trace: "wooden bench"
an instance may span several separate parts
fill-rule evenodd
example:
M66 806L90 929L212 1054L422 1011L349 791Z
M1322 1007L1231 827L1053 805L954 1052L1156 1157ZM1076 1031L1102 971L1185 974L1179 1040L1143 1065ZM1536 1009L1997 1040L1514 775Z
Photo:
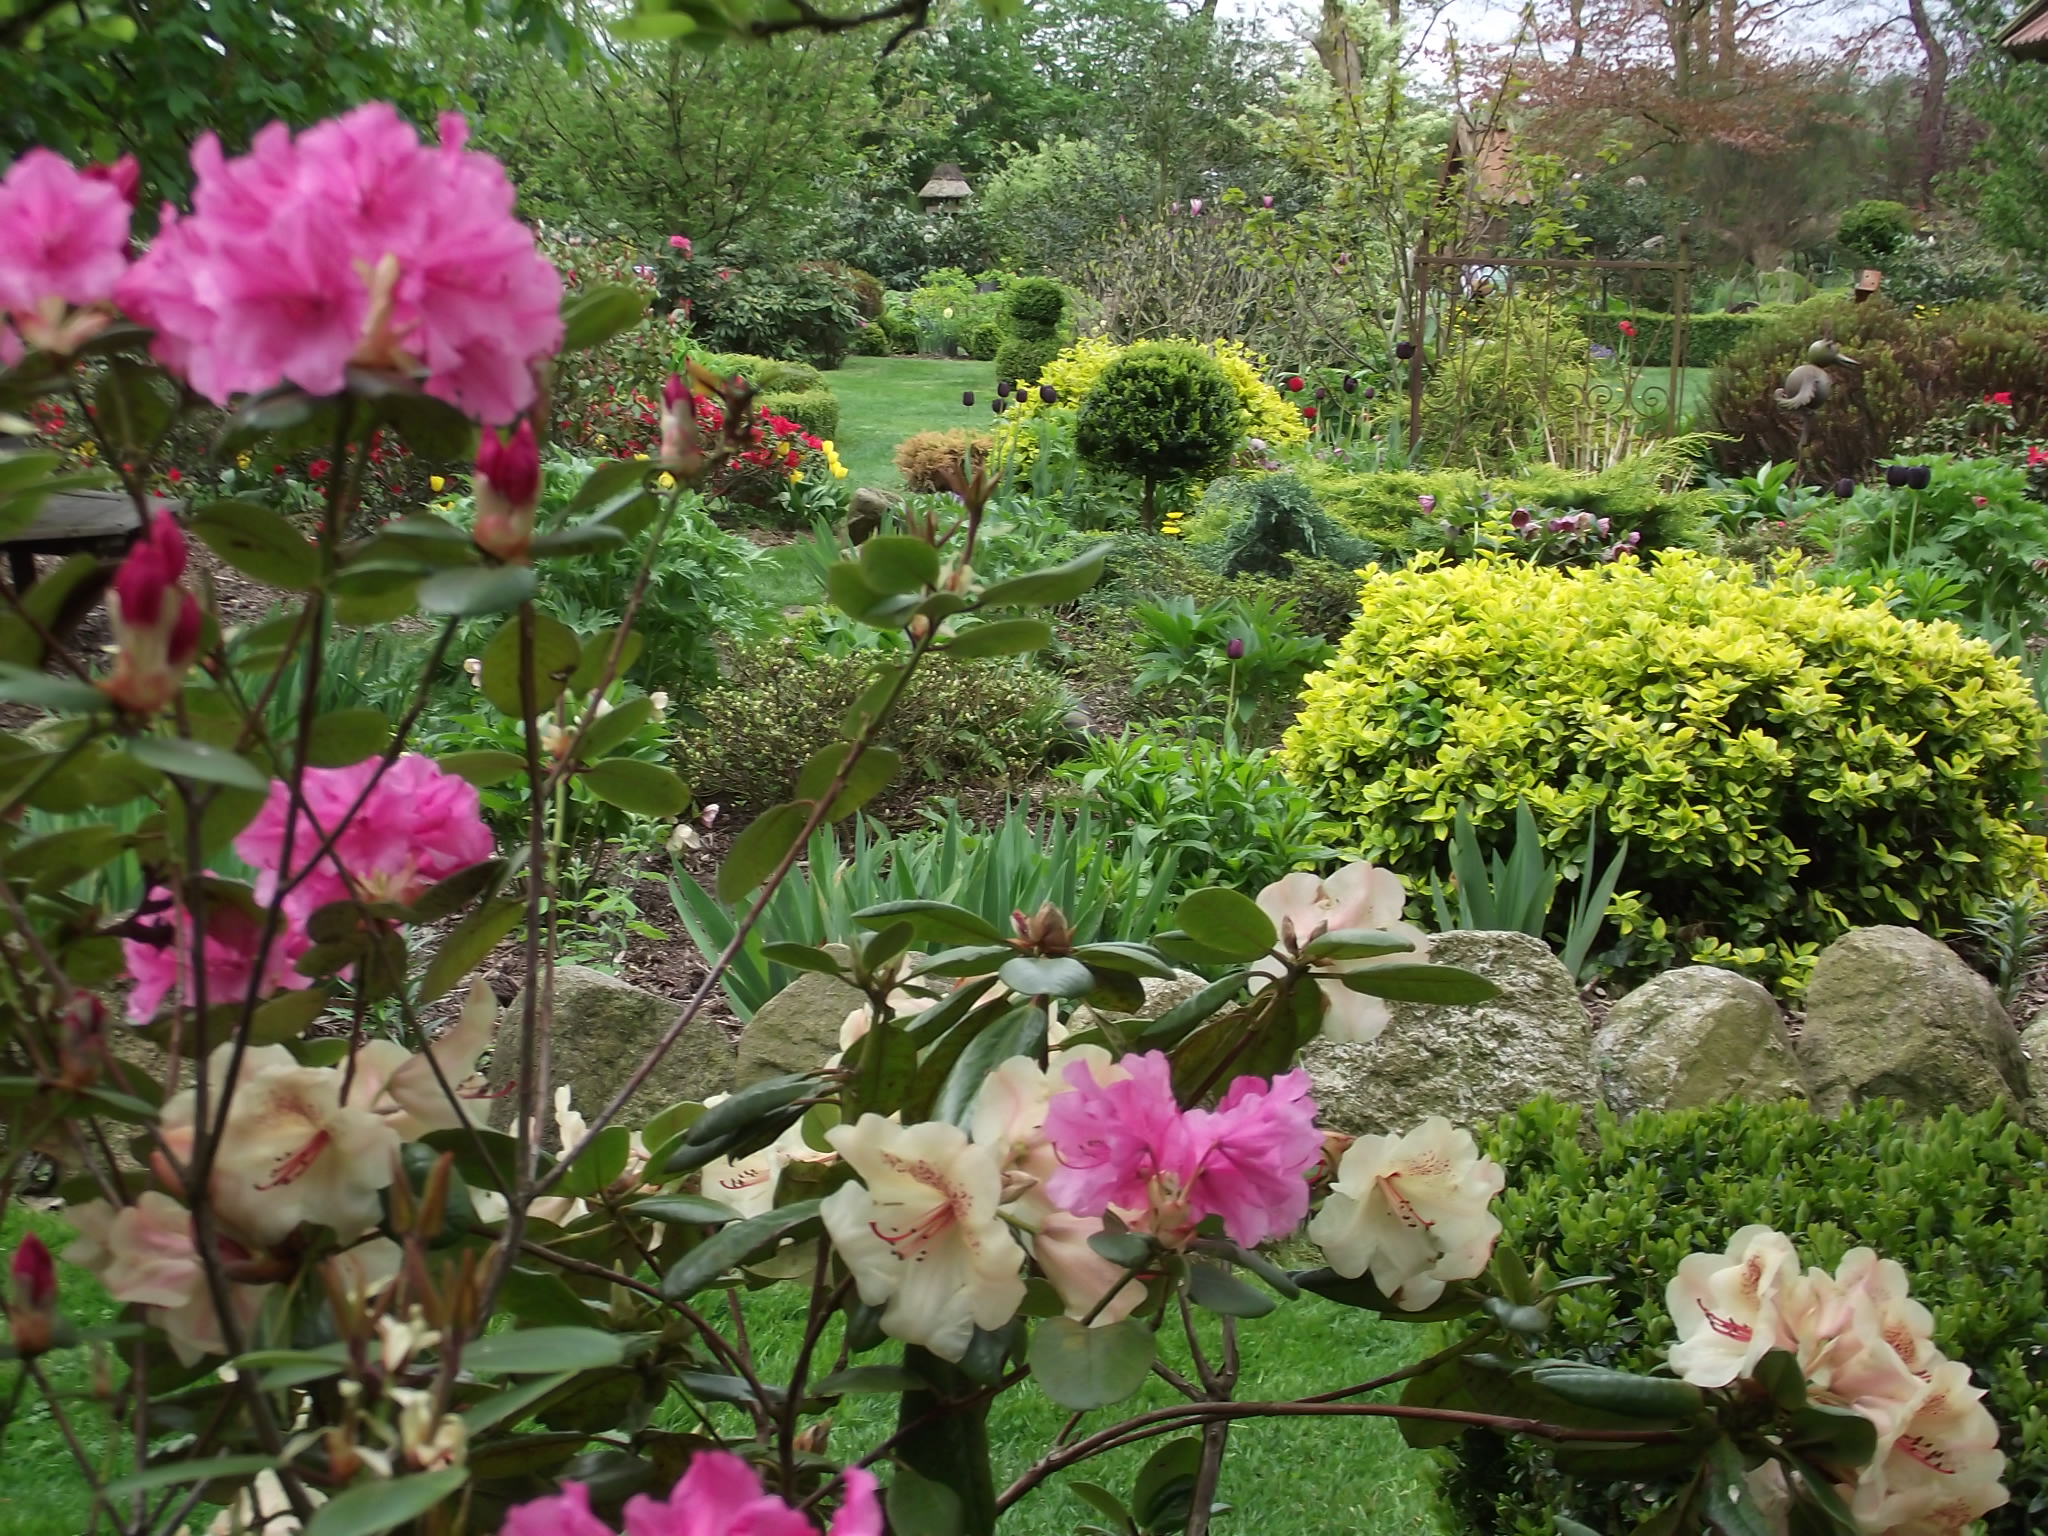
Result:
M142 525L133 502L125 493L110 491L82 491L51 494L43 503L32 522L13 538L5 541L11 584L18 595L36 581L35 556L88 552L114 559L125 552ZM161 505L175 512L179 506L166 502Z

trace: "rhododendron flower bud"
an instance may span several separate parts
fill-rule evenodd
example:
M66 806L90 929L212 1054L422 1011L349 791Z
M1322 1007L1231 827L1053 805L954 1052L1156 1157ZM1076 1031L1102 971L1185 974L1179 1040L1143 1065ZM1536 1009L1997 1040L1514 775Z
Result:
M181 688L183 676L196 656L202 615L197 601L176 584L186 565L186 542L176 522L167 512L155 514L116 572L107 604L117 650L114 673L98 685L119 707L137 714L150 714L165 707Z
M1419 1311L1437 1302L1449 1281L1474 1278L1485 1271L1502 1225L1488 1205L1506 1184L1502 1167L1480 1156L1470 1132L1434 1115L1405 1136L1363 1136L1342 1155L1332 1193L1309 1226L1309 1237L1323 1248L1334 1270L1350 1278L1370 1271L1376 1287L1406 1310Z
M9 1269L11 1295L7 1309L10 1338L16 1352L23 1358L34 1358L50 1349L56 1321L57 1285L54 1262L42 1239L31 1231L24 1236L15 1251Z
M107 1009L103 1000L92 992L78 991L64 1006L61 1013L58 1049L60 1086L73 1090L92 1086L104 1072L107 1060Z
M680 374L672 372L662 386L659 461L668 468L692 475L704 462L697 416L698 401Z
M473 481L476 513L473 535L478 546L500 559L516 564L528 561L541 482L538 448L529 419L522 418L509 438L501 438L495 430L485 429L480 440Z

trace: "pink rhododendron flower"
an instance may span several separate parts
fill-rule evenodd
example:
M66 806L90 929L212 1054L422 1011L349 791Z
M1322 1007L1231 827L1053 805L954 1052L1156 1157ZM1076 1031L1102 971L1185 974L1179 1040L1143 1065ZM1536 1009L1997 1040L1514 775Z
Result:
M408 904L430 885L492 856L493 839L481 816L476 788L421 755L405 753L385 772L380 758L343 768L305 770L301 788L311 821L301 811L292 847L293 876L305 875L286 898L286 911L300 922L319 906L350 898ZM235 840L236 854L263 874L258 883L259 900L270 901L280 876L290 795L283 782L275 782L263 810ZM348 875L345 880L330 857L306 870L320 844L341 827L333 851Z
M688 237L680 234L669 236L668 243L670 247L681 252L686 259L691 259L693 255L692 243Z
M167 908L138 917L136 925L151 935L123 939L123 955L133 984L127 1003L128 1018L139 1024L151 1020L169 997L179 1006L195 1006L200 994L191 974L192 954L190 915L169 890L159 886L150 893L152 906L157 898L171 902ZM204 996L208 1007L246 998L255 979L264 920L230 901L215 901L206 911L204 947ZM283 989L302 989L311 983L292 968L310 942L292 924L281 924L264 962L256 991L259 996Z
M78 170L48 149L33 148L16 160L0 183L0 305L28 345L66 353L74 350L113 318L106 307L125 271L136 165L131 156L99 173ZM15 341L6 350L17 357L21 346Z
M625 1504L624 1536L818 1536L806 1516L765 1490L756 1474L741 1457L722 1451L699 1450L666 1501L639 1494ZM513 1508L502 1527L502 1536L613 1536L610 1528L590 1512L586 1487L569 1482L562 1492ZM830 1525L828 1536L881 1536L883 1525L874 1476L863 1468L847 1467L839 1475L847 1493Z
M162 234L119 287L121 306L157 331L154 353L217 403L288 381L316 395L339 392L351 363L426 375L426 389L486 423L509 423L535 398L532 366L559 346L561 280L512 211L514 191L495 158L465 150L466 126L457 114L442 116L439 145L425 145L388 103L370 103L294 136L280 123L259 131L248 154L230 160L210 133L195 144L193 212L181 219L167 208Z
M98 686L122 708L143 715L163 709L181 689L183 677L196 655L202 616L198 601L176 584L186 565L186 543L174 517L158 511L117 570L107 602L117 650L114 672Z
M51 1345L56 1317L58 1290L54 1263L43 1240L32 1230L22 1238L9 1265L10 1300L6 1309L10 1342L18 1355L31 1359L47 1351Z
M1146 1213L1138 1224L1169 1243L1183 1243L1206 1216L1220 1216L1230 1239L1247 1247L1294 1230L1307 1211L1309 1192L1303 1175L1321 1159L1323 1142L1315 1126L1307 1074L1298 1068L1267 1083L1252 1077L1237 1078L1216 1110L1181 1110L1173 1097L1169 1063L1154 1051L1119 1062L1129 1077L1103 1085L1083 1061L1065 1068L1070 1092L1054 1095L1047 1110L1046 1131L1062 1166L1046 1183L1052 1201L1076 1215L1100 1215L1109 1208Z

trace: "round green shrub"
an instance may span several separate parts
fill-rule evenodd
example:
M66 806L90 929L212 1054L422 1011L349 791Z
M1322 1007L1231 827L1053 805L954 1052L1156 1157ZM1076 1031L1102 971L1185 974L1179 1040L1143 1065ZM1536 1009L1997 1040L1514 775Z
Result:
M994 355L995 370L999 380L1026 384L1035 383L1063 349L1056 339L1029 339L1012 336L1002 340Z
M898 354L914 354L918 349L919 337L916 325L902 311L895 309L886 309L875 323L883 328L892 352Z
M1539 1100L1479 1138L1509 1176L1496 1207L1507 1243L1532 1262L1540 1256L1554 1276L1603 1275L1610 1281L1561 1295L1543 1353L1636 1371L1659 1365L1673 1337L1664 1287L1688 1253L1722 1251L1735 1230L1749 1222L1770 1225L1790 1236L1806 1264L1834 1269L1847 1249L1862 1245L1904 1265L1914 1298L1933 1309L1937 1347L1971 1366L2002 1432L2011 1502L1985 1519L1990 1536L2018 1536L2036 1529L2048 1491L2048 1390L2039 1365L2048 1324L2048 1141L1993 1111L1913 1122L1883 1103L1865 1104L1830 1120L1795 1102L1637 1114L1624 1122L1596 1111L1590 1141L1575 1109ZM1480 1533L1552 1530L1555 1516L1568 1516L1599 1532L1629 1532L1673 1490L1669 1482L1633 1473L1628 1481L1562 1476L1539 1443L1472 1431L1457 1439L1445 1488L1463 1530Z
M1368 574L1357 621L1330 666L1310 677L1284 750L1288 769L1349 821L1362 853L1420 881L1433 869L1457 808L1470 805L1480 834L1504 830L1524 798L1558 854L1582 849L1596 816L1602 843L1629 839L1615 963L1638 964L1720 944L1751 951L1765 971L1796 970L1800 947L1827 942L1851 926L1903 922L1938 933L1959 928L1984 900L2048 874L2048 844L2027 829L2044 718L2018 666L1946 623L1918 624L1797 577L1757 584L1742 566L1675 552L1590 570L1540 568L1498 559Z
M872 321L854 332L851 345L854 354L864 356L884 356L889 354L890 344L888 332L880 323Z
M1233 384L1213 356L1202 348L1186 343L1150 343L1131 348L1104 371L1079 406L1076 430L1077 451L1091 465L1136 476L1144 485L1144 518L1152 526L1155 488L1160 482L1186 480L1211 474L1227 464L1244 438L1246 417Z
M1064 287L1052 278L1035 277L1021 279L1011 285L1004 294L1004 310L1010 334L1022 339L1043 340L1054 336L1065 313L1067 301Z
M963 345L968 356L980 360L990 360L996 356L1006 338L1001 326L993 320L983 320L975 323L967 330Z
M1911 213L1901 202L1886 200L1865 200L1854 205L1843 214L1837 232L1837 242L1853 253L1874 261L1881 261L1911 238L1914 232Z

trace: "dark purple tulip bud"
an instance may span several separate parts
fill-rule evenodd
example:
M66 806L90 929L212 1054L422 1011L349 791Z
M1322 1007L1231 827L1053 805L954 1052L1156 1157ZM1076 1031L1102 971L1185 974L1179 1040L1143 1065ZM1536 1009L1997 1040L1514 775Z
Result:
M967 390L962 393L962 403L964 407L972 407L975 403L976 398L975 393L971 390Z
M1917 490L1926 490L1931 482L1931 467L1923 465L1909 467L1908 487Z
M1359 388L1357 377L1347 375L1342 382L1342 387L1346 393L1355 393Z
M1845 500L1850 498L1854 495L1856 488L1856 483L1854 479L1849 477L1842 477L1834 484L1833 493L1838 500Z
M1226 654L1231 661L1241 660L1245 653L1245 642L1240 638L1233 638L1226 644Z
M1412 359L1416 355L1417 347L1412 341L1404 341L1397 344L1394 349L1395 355L1399 360L1406 361Z
M1009 380L1000 380L997 385L996 391L997 397L1007 397L1016 387L1015 381Z
M1326 387L1318 386L1314 393L1314 398L1319 401L1327 399L1328 395L1328 391Z
M1049 384L1042 384L1039 389L1039 397L1042 403L1048 405L1053 405L1058 402L1059 396L1056 387Z
M1010 402L1007 398L999 397L991 402L992 410L999 415L1005 411Z
M1516 508L1511 515L1510 520L1511 526L1517 529L1524 529L1531 523L1531 514L1524 508Z
M1362 391L1363 397L1368 400L1370 400L1376 397L1376 389L1371 386L1365 386Z
M1887 485L1891 488L1905 488L1910 482L1912 466L1902 465L1888 465L1885 472Z

